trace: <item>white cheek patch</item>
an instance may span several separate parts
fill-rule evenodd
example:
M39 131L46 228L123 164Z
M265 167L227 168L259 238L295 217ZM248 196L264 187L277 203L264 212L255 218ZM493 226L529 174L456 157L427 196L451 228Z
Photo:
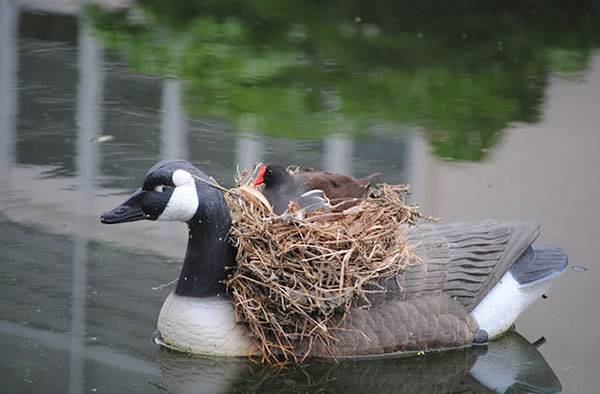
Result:
M179 169L175 171L174 171L171 178L172 178L173 184L177 187L190 184L193 185L195 184L193 176L188 172L184 170Z
M172 178L175 185L176 186L164 210L160 215L157 220L162 221L189 221L196 213L198 208L199 202L198 196L194 180L189 172L182 170L176 170L173 174Z

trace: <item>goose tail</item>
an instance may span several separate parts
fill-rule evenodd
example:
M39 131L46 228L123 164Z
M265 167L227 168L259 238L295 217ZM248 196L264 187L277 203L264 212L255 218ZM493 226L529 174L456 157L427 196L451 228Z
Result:
M568 259L563 250L557 247L534 247L530 246L511 267L491 291L473 311L472 315L478 323L480 328L486 331L491 339L497 337L510 328L521 313L537 300L543 297L553 283L567 268Z
M532 286L556 278L566 270L568 263L568 258L565 252L560 247L530 247L512 266L510 269L511 274L521 287Z

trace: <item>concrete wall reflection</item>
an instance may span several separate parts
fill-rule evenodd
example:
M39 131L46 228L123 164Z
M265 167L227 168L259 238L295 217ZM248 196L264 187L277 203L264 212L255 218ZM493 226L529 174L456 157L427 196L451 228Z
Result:
M18 95L17 85L18 81L18 58L17 37L19 14L17 0L5 0L0 3L0 190L8 188L9 174L15 160L15 141ZM0 208L2 207L4 198L0 194Z
M447 221L467 221L493 218L501 220L513 219L538 221L542 226L541 243L560 245L568 252L572 264L588 266L590 270L584 273L569 272L557 283L548 300L537 304L519 320L518 326L524 334L539 335L540 320L545 326L544 334L550 341L557 340L564 344L559 347L547 347L545 354L552 365L560 366L597 365L600 361L600 344L597 340L569 343L569 335L575 335L579 338L597 338L597 326L600 322L597 297L594 291L600 278L596 267L600 249L600 177L597 172L600 167L600 53L592 58L591 68L583 80L575 81L552 78L549 84L541 122L533 125L517 124L505 132L501 142L492 152L488 161L480 163L454 163L441 161L434 157L420 134L414 134L411 144L411 164L410 179L416 200L421 203L424 211ZM598 387L600 378L583 368L571 368L565 371L557 370L565 387Z
M165 159L181 158L183 159L187 158L187 144L186 121L181 102L181 81L177 79L165 79L163 82L161 118L161 156Z
M69 393L82 393L84 389L85 340L86 322L87 276L87 259L90 229L97 222L90 217L89 212L93 212L93 204L95 189L95 182L98 171L98 146L96 142L101 128L103 81L103 71L102 62L103 50L91 35L90 27L86 18L80 18L80 25L78 56L78 66L79 72L76 115L78 128L77 137L77 150L76 165L77 169L76 182L77 201L73 217L78 223L79 232L75 235L73 257L73 280L71 316L70 378Z

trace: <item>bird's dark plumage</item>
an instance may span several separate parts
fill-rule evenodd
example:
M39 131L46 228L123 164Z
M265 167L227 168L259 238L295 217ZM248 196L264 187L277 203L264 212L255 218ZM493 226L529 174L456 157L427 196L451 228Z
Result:
M294 201L305 192L312 190L322 190L329 199L335 210L341 210L346 209L356 204L366 196L368 189L372 182L381 177L380 173L373 174L365 178L357 179L350 176L328 172L303 169L294 174L290 174L283 166L275 164L268 164L260 166L254 185L264 184L263 193L273 207L274 212L280 214L286 210L290 201Z

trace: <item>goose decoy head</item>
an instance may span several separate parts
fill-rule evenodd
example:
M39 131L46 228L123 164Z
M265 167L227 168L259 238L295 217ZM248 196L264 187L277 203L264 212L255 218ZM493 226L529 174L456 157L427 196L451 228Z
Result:
M293 180L293 178L289 173L283 166L276 164L263 164L258 167L257 175L252 184L256 187L262 184L269 187L276 186L290 180Z
M203 182L197 182L198 178L207 178L205 174L186 161L182 160L164 160L151 167L146 174L142 187L135 192L122 204L110 211L104 213L100 218L102 223L109 224L122 223L143 220L176 221L187 222L195 216L199 205L199 188L211 187Z

